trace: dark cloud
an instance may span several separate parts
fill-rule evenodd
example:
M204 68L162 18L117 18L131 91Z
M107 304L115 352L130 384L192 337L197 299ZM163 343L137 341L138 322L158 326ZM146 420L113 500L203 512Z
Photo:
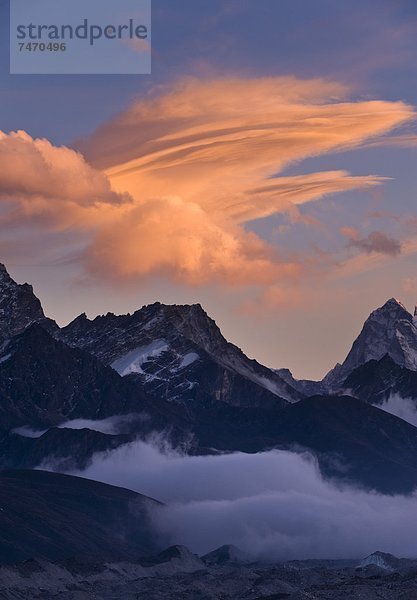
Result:
M384 254L392 256L397 256L401 254L402 246L400 242L380 231L375 231L362 238L351 233L347 234L349 238L348 247L352 247L368 254L375 252L375 253Z

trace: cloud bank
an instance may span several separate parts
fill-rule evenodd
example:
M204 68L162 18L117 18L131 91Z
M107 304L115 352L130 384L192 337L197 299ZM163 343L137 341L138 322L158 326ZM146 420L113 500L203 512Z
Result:
M60 429L64 428L80 430L85 428L107 434L111 434L115 435L130 432L133 424L137 422L142 422L148 420L149 416L144 413L134 413L130 414L118 415L99 420L83 419L75 419L63 422L55 427ZM24 437L35 438L41 437L49 429L40 430L36 430L28 426L23 426L14 429L13 432Z
M250 455L241 453L217 456L194 457L184 456L156 443L134 442L109 453L97 454L89 468L75 474L129 488L166 502L168 506L153 516L162 544L181 543L200 554L229 543L238 546L252 557L270 560L312 558L360 558L378 549L402 556L417 556L417 524L414 517L417 506L417 496L386 496L345 486L338 486L323 480L311 455L279 451L272 451Z

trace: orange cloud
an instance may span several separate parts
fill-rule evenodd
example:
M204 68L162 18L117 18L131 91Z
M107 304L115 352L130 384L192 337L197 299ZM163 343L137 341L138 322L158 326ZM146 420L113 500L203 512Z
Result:
M311 156L359 146L368 140L384 134L414 117L413 109L401 102L343 102L335 99L346 92L340 85L317 80L304 81L289 77L208 81L188 80L170 90L160 89L158 95L136 102L130 109L102 127L90 138L80 142L79 146L92 164L105 171L114 188L120 193L129 193L134 199L136 207L120 224L102 233L89 258L90 267L99 270L106 266L111 255L112 272L121 276L139 276L162 270L176 279L193 283L218 279L251 283L262 281L274 282L283 270L281 262L274 249L245 231L244 223L280 212L288 212L296 220L301 218L295 207L330 194L355 189L366 189L384 182L384 178L372 175L355 177L344 171L333 171L288 177L276 175L287 165Z
M95 227L109 219L112 212L118 211L132 200L125 194L118 194L112 190L111 185L106 176L89 165L80 153L66 147L55 147L47 139L34 139L23 131L6 134L0 131L0 201L10 208L2 213L2 222L20 222L29 221L42 223L53 229L75 228L80 229Z
M222 217L221 212L209 212L196 202L186 201L179 197L168 197L137 202L133 208L101 230L88 254L88 265L91 271L100 273L104 265L109 273L123 277L140 277L159 272L190 284L201 284L210 281L219 281L233 285L250 284L268 284L302 273L303 267L300 262L284 260L275 248L241 226L240 221L258 218L278 211L277 204L275 210L271 211L270 198L266 192L261 191L257 201L257 212L251 212L248 205L243 219L244 206L240 206L241 216L235 221ZM277 180L273 187L280 188L280 211L288 211L294 221L301 220L300 215L295 215L296 205L319 198L327 194L371 185L367 177L349 177L345 172L328 172Z
M391 135L379 140L374 140L366 143L366 148L377 147L390 147L409 148L413 148L417 147L417 135L413 133L402 133L404 134Z
M354 189L366 189L383 183L385 179L374 175L356 177L344 171L319 172L295 176L278 176L287 165L312 156L358 147L414 118L413 108L401 102L344 102L339 99L347 92L342 86L320 80L300 80L290 77L207 81L187 80L170 89L162 88L134 104L130 109L102 127L90 138L79 143L82 154L68 148L56 148L46 140L34 140L22 132L0 136L0 159L3 163L0 178L0 200L11 206L7 218L35 220L49 228L89 232L84 259L89 270L103 277L138 278L159 274L194 285L217 281L238 285L278 285L280 281L291 281L306 269L301 261L284 259L277 249L246 229L244 223L280 212L288 213L292 221L303 220L297 207L328 195ZM272 304L279 303L279 293L275 289Z
M106 265L110 273L125 277L145 276L151 274L174 275L178 280L197 285L213 280L234 285L251 283L266 284L273 280L299 273L301 268L298 264L280 260L279 254L256 235L236 227L219 225L196 203L186 202L177 197L146 201L100 231L88 255L88 265L91 270L101 272L102 265Z

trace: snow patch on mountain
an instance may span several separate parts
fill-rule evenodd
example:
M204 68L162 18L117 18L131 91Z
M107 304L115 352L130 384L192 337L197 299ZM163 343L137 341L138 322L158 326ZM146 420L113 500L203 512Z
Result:
M186 401L190 399L189 389L194 389L195 396L203 394L208 398L229 402L238 405L263 402L274 404L275 400L269 396L277 396L277 406L283 399L292 402L297 401L304 396L270 369L250 359L236 346L226 340L214 320L210 318L200 305L167 305L155 303L145 306L132 314L116 316L110 313L92 320L80 317L61 330L60 337L68 344L88 351L104 363L110 365L121 375L135 374L139 376L148 393L162 395L166 400ZM206 380L205 375L209 370L212 374L209 384ZM249 385L245 386L242 376Z
M169 346L165 340L161 339L156 339L146 346L139 347L128 353L112 363L111 367L118 372L122 377L132 373L145 374L144 370L142 369L142 365L152 359L159 356L168 350Z
M14 433L22 437L31 438L40 438L47 430L48 429L38 430L34 429L28 426L22 426L12 430L12 433Z
M10 359L12 355L9 353L0 358L0 364L6 362Z
M178 365L178 370L185 368L194 363L195 361L199 359L199 355L194 352L190 352L183 356L183 357L179 366Z

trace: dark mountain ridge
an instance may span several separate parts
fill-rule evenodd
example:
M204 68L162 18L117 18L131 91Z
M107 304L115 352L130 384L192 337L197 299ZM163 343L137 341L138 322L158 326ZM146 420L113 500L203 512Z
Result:
M389 389L407 394L415 385L413 372L395 361L412 362L415 325L412 317L397 301L390 301L371 315L338 375L345 369L348 375L337 386L337 395L326 394L331 376L321 383L303 382L299 390L289 371L275 372L246 357L240 349L225 340L216 324L199 305L167 306L158 303L144 307L131 315L117 316L110 314L90 320L83 314L62 330L46 318L30 287L25 288L20 304L21 287L14 283L3 269L4 296L16 299L7 303L8 316L14 324L3 329L7 334L0 357L0 464L4 467L34 467L49 459L63 469L84 468L95 452L109 450L158 431L173 445L197 454L224 451L256 452L270 448L307 449L317 457L322 473L389 493L410 491L417 486L417 428L370 405L370 399L382 398L389 379ZM76 429L55 427L77 418L98 420L132 412L145 418L133 420L126 432L99 432L92 428ZM20 425L48 430L36 437L24 437L12 430ZM354 365L371 356L365 365ZM30 317L24 314L27 306Z
M396 396L409 399L414 401L417 408L417 372L398 365L388 354L379 360L372 360L358 367L350 373L344 382L343 387L352 395L372 404L381 405L391 397Z
M297 401L304 396L298 392L274 371L247 357L239 348L225 340L216 324L199 305L166 305L156 303L144 307L131 315L116 316L110 313L90 320L83 314L61 330L60 337L68 345L86 350L101 360L104 364L111 365L122 375L133 375L142 382L147 391L170 400L210 399L240 406L249 396L251 405L276 404L282 407L286 401Z

